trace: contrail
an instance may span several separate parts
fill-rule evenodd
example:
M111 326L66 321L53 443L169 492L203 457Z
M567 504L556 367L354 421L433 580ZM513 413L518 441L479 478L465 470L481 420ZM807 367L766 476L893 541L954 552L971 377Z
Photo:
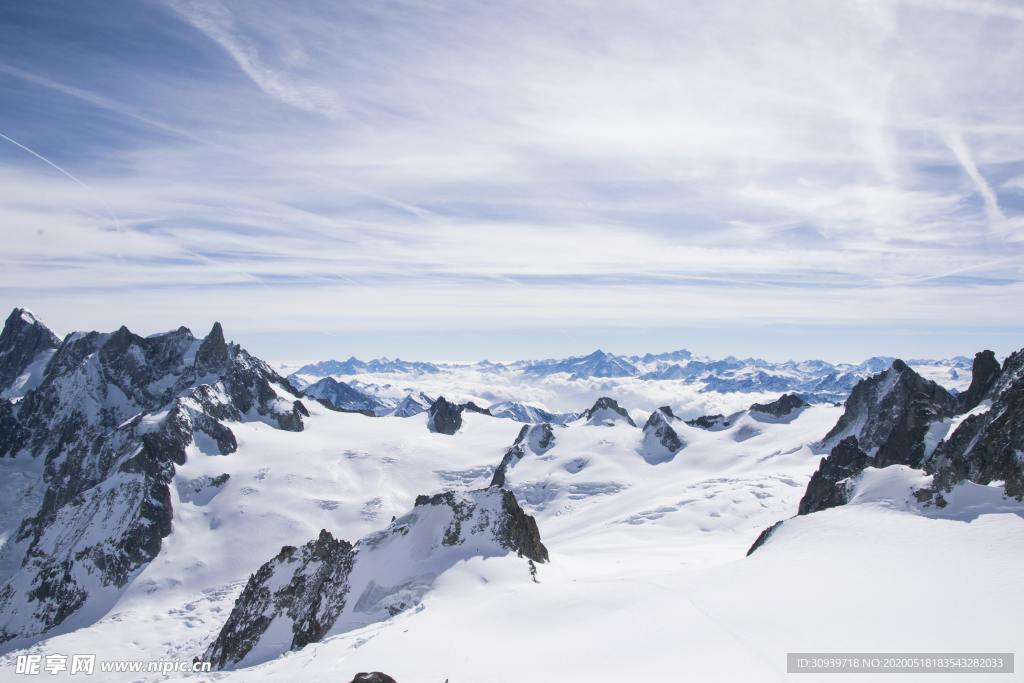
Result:
M121 233L122 229L118 219L111 209L97 192L75 176L47 158L28 147L0 132L0 137L35 157L53 168L91 194L98 200L107 213L109 218L114 224L117 231ZM91 211L87 212L94 216L103 220L103 217L98 215Z

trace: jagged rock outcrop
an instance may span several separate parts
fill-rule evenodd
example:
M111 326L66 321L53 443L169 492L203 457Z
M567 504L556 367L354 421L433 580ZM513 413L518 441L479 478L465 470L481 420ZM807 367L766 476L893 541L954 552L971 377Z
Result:
M711 415L706 415L686 421L687 425L709 430L731 426L726 417L721 414L713 414Z
M427 423L428 429L432 432L450 435L454 435L462 425L462 417L463 407L446 400L442 395L429 407Z
M828 456L821 459L817 471L812 475L798 508L798 515L805 515L846 504L855 478L872 462L870 456L859 447L856 437L848 436L839 442L832 450ZM761 547L786 520L780 520L762 531L746 553L748 556Z
M960 401L959 412L967 412L974 408L984 399L995 383L1001 373L1001 368L992 350L984 350L976 354L973 362L971 383L968 389L959 396Z
M883 468L895 463L924 469L933 476L932 487L915 492L916 500L945 506L943 494L965 479L982 485L1003 481L1007 495L1024 499L1024 420L1024 350L1010 355L1000 369L992 352L985 350L975 355L971 385L965 393L956 398L934 383L923 379L899 359L893 362L891 369L860 382L848 398L843 416L821 443L833 446L813 476L799 505L798 514L807 514L848 503L849 483L868 466ZM943 428L942 422L965 412L971 413L961 419L955 431L928 453L925 438L931 427ZM761 534L749 552L761 546L781 522ZM984 410L980 403L991 399L992 405Z
M684 448L686 444L671 425L676 419L670 407L666 406L654 410L643 428L643 435L640 452L646 461L652 464L664 463L673 459L678 452Z
M472 401L469 401L460 405L464 412L471 412L485 415L492 416L492 415L489 409L481 407Z
M788 393L783 395L778 399L769 403L763 404L755 403L750 406L750 411L767 415L777 418L784 418L810 405L797 395Z
M636 428L636 425L625 409L621 408L618 403L614 399L607 397L600 397L591 408L584 412L581 418L589 425L611 426L618 422L624 422Z
M540 455L551 449L555 444L555 437L551 424L544 423L537 425L524 425L517 436L513 444L506 452L493 475L489 486L505 486L508 470L515 466L527 453L527 451Z
M859 382L845 403L845 412L821 444L830 449L848 436L855 436L861 448L870 454L876 468L898 463L919 468L925 456L924 436L933 422L957 414L960 404L956 397L934 382L924 379L902 361L894 360L890 369Z
M331 633L338 633L398 614L418 605L436 577L457 562L472 556L497 556L514 553L533 562L545 563L549 557L534 519L523 511L512 493L498 488L466 492L451 492L418 497L411 512L393 521L386 530L365 537L353 545L333 537L326 529L318 538L299 548L288 546L251 576L222 629L203 657L217 668L251 665L316 641ZM290 642L281 648L280 634L291 633Z
M372 672L368 673L362 672L356 674L350 683L397 683L395 679L388 675L381 672Z
M749 556L767 542L772 535L785 522L781 520L776 522L762 531L746 553L746 556Z
M292 636L288 650L298 649L322 638L344 608L349 591L348 577L352 569L355 553L352 543L334 538L327 530L322 530L318 538L299 548L284 546L275 558L260 567L250 578L214 643L209 647L204 658L218 669L236 663L256 645L276 618L290 623Z
M832 450L829 455L821 460L818 469L812 476L804 495L799 503L798 514L803 515L846 504L848 497L850 481L870 464L870 457L859 446L856 438L851 436L840 441Z
M940 444L926 464L926 470L934 475L933 481L934 489L939 492L950 490L956 483L965 480L987 485L994 481L1004 481L1007 495L1020 499L1024 498L1024 349L1009 356L984 397L992 399L992 405L986 410L981 409L965 418L951 436Z
M142 338L123 327L109 335L95 332L69 334L50 358L42 382L16 403L0 405L0 455L38 458L43 460L39 510L24 519L0 552L0 566L17 568L9 575L0 577L0 641L30 642L92 601L97 601L97 611L130 580L137 570L155 557L171 528L172 511L169 487L177 466L183 464L199 433L207 435L202 446L226 455L237 448L235 437L225 422L259 418L289 430L301 430L303 409L288 384L266 364L223 340L223 332L217 324L204 339L196 339L186 328Z
M46 365L61 342L48 327L40 322L28 311L22 308L15 308L7 318L0 336L0 397L7 399L19 397L40 383L44 373Z

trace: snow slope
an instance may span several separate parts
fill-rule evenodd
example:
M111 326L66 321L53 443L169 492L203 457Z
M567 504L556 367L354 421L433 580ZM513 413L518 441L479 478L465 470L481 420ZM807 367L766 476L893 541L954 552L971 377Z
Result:
M508 471L508 485L537 521L552 562L538 567L536 584L517 557L469 558L440 574L418 609L341 633L259 665L216 675L218 679L245 681L292 679L335 682L362 670L385 670L400 681L547 681L665 680L664 674L707 681L784 680L786 651L1019 650L1024 640L1011 621L1024 605L1015 583L1024 533L1019 505L983 503L968 519L928 517L909 506L892 506L893 490L909 492L921 473L905 468L910 480L859 489L852 504L789 521L751 558L743 555L762 527L793 513L818 459L809 446L838 420L841 408L813 405L787 423L766 422L756 414L735 415L726 429L710 431L673 421L687 445L670 461L651 466L639 452L644 432L623 422L598 427L581 421L554 429L554 446L529 452ZM282 432L261 423L230 423L240 448L229 456L209 455L195 446L176 478L174 529L160 555L142 571L110 613L92 627L38 643L33 652L105 652L119 658L192 657L203 651L219 631L250 573L285 546L315 538L321 527L351 541L379 529L411 507L416 495L449 488L469 489L484 486L521 425L471 412L455 436L429 433L425 416L371 418L312 405L303 433ZM207 500L184 502L180 492L225 473L231 477ZM964 587L963 576L980 572L987 578Z
M170 529L154 559L138 565L117 592L53 636L0 658L0 680L25 680L13 672L17 653L97 653L102 660L185 659L209 653L255 571L271 566L266 585L274 596L293 578L295 545L310 577L317 573L314 539L346 548L338 538L368 549L350 576L353 600L303 648L292 651L295 619L276 609L270 627L236 669L181 680L261 681L266 680L347 681L358 671L384 670L401 682L604 681L638 680L784 681L786 651L1018 651L1024 640L1017 623L1024 597L1018 587L1024 537L1024 504L1006 497L1001 486L959 483L945 494L945 508L921 501L912 493L932 485L931 476L902 465L866 469L849 479L849 504L793 518L821 454L817 447L845 409L823 402L781 414L745 409L779 396L705 391L691 384L671 401L672 381L627 377L539 376L523 390L504 366L491 365L492 386L525 393L577 387L576 397L605 393L616 401L578 401L564 408L581 416L564 424L524 426L516 421L462 409L455 433L431 432L425 411L433 395L473 400L445 383L447 368L401 370L422 384L374 385L407 399L398 415L378 417L336 411L308 398L292 403L286 385L269 398L304 416L301 431L288 430L254 410L218 413L222 431L197 429L169 479ZM437 555L437 534L456 518L443 508L425 510L422 496L455 490L453 500L488 500L500 492L487 488L501 462L504 485L535 520L550 563L530 565L479 532L475 516L464 547ZM0 546L24 517L38 507L42 460L24 457L0 459ZM166 422L169 413L121 400L114 383L93 386L91 382L61 392L68 402L101 391L116 415L87 414L97 425L148 433ZM625 366L604 356L572 364L574 373L620 374ZM694 360L689 354L626 359L637 371ZM924 439L927 450L966 417L959 415L932 424ZM780 519L788 520L749 558L745 553L761 530ZM685 420L703 411L728 415L708 429ZM103 680L168 680L160 674L121 674ZM163 392L165 380L144 375L146 392ZM759 368L756 363L731 359L722 367ZM651 404L671 406L651 423ZM792 371L815 372L822 368L811 360ZM929 680L904 674L871 680ZM996 404L987 400L973 410L979 416ZM800 674L798 681L838 679ZM317 593L299 582L296 592Z

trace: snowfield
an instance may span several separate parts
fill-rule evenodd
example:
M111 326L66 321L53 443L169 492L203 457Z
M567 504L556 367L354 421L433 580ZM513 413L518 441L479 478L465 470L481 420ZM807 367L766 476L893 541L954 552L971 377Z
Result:
M226 340L219 323L202 339L185 328L144 338L129 332L69 334L62 342L24 310L15 308L0 334L0 368L8 398L0 398L0 680L26 680L15 665L25 655L95 654L101 680L348 681L359 671L385 671L400 682L493 683L527 681L786 681L786 652L1017 652L1024 638L1017 623L1024 601L1019 585L1024 532L1024 350L999 363L990 350L978 353L965 374L963 358L932 362L872 358L857 366L699 359L686 351L626 358L601 352L560 360L452 365L385 360L317 363L314 395L302 395L270 367ZM109 673L102 663L198 660L216 665L210 674ZM918 375L914 368L955 385L956 395ZM872 680L915 680L914 675L873 676ZM854 387L843 405L828 398ZM807 390L778 396L782 384ZM836 680L802 673L796 680ZM78 680L68 671L47 678Z
M329 636L323 641L254 666L212 674L213 680L346 680L357 671L384 670L400 681L455 681L783 680L787 651L1016 651L1024 642L1014 618L1024 606L1024 597L1016 587L1024 538L1024 508L987 486L983 496L953 497L942 517L928 516L910 502L893 506L894 491L905 499L922 473L904 467L879 478L866 471L850 505L790 520L752 557L744 554L761 529L793 514L820 456L810 448L838 420L843 408L817 404L803 410L787 423L744 412L716 432L672 422L686 446L669 461L651 465L643 456L643 430L620 421L605 427L579 421L553 429L554 445L539 453L530 448L508 471L507 483L527 512L535 516L552 561L537 567L537 584L523 559L513 556L462 559L441 574L414 610ZM286 545L301 545L323 530L353 542L408 512L418 494L485 487L522 425L469 412L454 437L428 432L425 413L405 418L338 413L307 400L310 416L302 433L280 431L260 422L230 423L239 451L223 457L194 444L175 478L173 531L156 559L140 571L109 612L91 626L38 642L28 652L95 652L111 660L197 657L216 637L249 575ZM0 676L12 681L12 653L4 660ZM23 466L19 461L3 461L4 475Z

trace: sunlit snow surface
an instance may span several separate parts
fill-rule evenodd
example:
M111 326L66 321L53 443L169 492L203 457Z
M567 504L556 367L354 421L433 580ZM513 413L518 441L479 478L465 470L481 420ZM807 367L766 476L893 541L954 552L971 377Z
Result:
M821 456L809 448L834 425L843 408L818 404L788 423L767 422L745 413L717 432L672 423L687 445L672 460L651 466L641 455L642 431L621 422L609 427L575 423L554 430L555 446L541 453L530 451L508 471L507 484L538 523L551 557L533 582L525 561L514 556L463 561L441 575L416 610L346 632L257 666L214 675L229 680L347 681L358 671L384 670L401 682L468 682L674 680L729 681L784 680L787 651L1024 651L1024 633L1016 625L1024 603L1019 581L1024 539L1024 507L1001 496L1001 488L970 486L951 495L948 509L921 509L909 493L928 482L920 472L903 468L865 471L848 506L787 521L754 556L744 554L763 527L792 515ZM334 413L308 400L311 415L302 433L284 432L259 423L231 424L240 448L228 456L208 455L195 446L174 480L174 529L159 556L136 577L111 611L93 626L41 642L31 649L41 653L94 652L106 659L190 658L201 653L221 628L248 576L285 546L305 543L323 528L351 541L387 526L392 517L409 511L417 494L484 487L522 425L468 412L456 436L429 433L424 414L403 418ZM18 680L9 655L0 667L3 680ZM219 488L207 483L225 472L231 477ZM899 676L890 680L911 681L927 677Z

